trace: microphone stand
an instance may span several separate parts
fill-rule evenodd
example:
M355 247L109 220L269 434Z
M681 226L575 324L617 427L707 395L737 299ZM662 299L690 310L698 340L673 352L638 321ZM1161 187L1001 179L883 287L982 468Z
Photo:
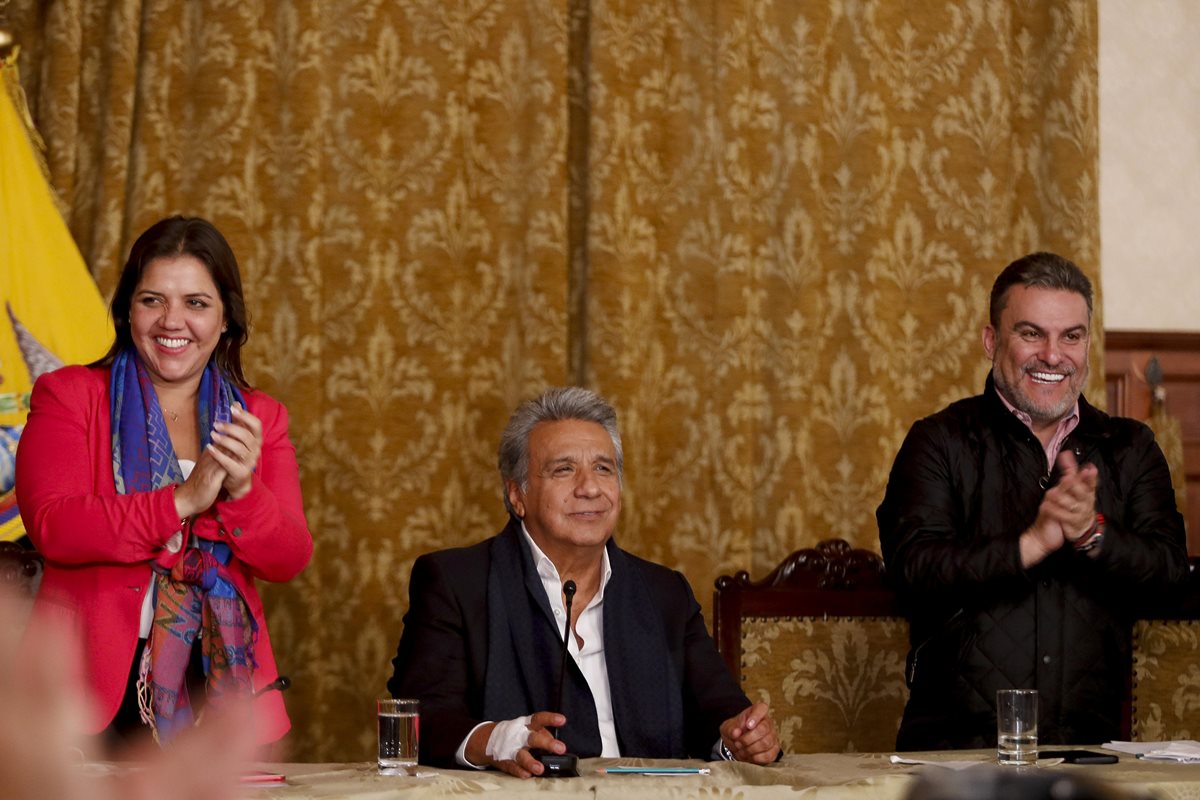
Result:
M578 777L578 756L569 753L559 754L540 748L534 748L529 751L544 767L541 777ZM564 628L559 674L554 710L561 714L564 682L568 655L569 637L571 633L571 607L576 588L575 581L569 580L563 584L566 610L566 620ZM557 728L552 733L557 740Z
M280 676L275 680L259 689L251 694L251 698L257 698L271 691L278 691L283 692L290 688L291 684L290 678L286 676Z

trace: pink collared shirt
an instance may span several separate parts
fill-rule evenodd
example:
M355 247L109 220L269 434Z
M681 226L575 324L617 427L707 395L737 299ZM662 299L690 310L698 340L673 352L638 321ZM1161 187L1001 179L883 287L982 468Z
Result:
M1054 464L1066 438L1077 426L1079 422L1079 404L1077 399L1070 413L1061 419L1052 438L1043 448L1046 456L1048 472L1053 470ZM996 393L1007 409L1011 412L1027 427L1036 435L1031 416L1014 406L999 390L995 389Z

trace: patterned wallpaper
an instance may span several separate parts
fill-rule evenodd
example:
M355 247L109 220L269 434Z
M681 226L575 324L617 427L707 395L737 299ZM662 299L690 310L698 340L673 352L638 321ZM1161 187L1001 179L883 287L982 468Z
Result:
M579 380L610 396L619 410L628 455L621 543L685 571L707 609L714 577L743 567L760 576L792 550L833 535L875 548L874 512L895 449L912 420L980 387L987 369L978 340L991 278L1007 261L1036 247L1060 250L1097 275L1096 3L1023 0L905 3L864 0L638 0L333 0L114 0L50 4L12 0L6 10L22 40L25 84L76 239L104 291L111 291L125 248L150 221L176 211L208 215L230 238L244 270L253 325L247 362L251 379L289 406L316 551L312 566L292 584L267 588L268 618L282 668L292 676L293 759L366 759L374 742L370 699L382 692L407 602L407 570L422 551L481 540L504 523L493 452L511 407L544 385Z

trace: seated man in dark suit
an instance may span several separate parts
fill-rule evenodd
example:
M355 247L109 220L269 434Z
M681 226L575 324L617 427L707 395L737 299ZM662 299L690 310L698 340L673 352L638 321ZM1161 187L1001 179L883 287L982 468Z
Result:
M765 704L751 705L720 659L686 579L679 573L622 551L611 538L619 515L623 455L614 410L596 394L580 388L553 389L517 408L503 433L498 459L510 521L501 534L475 545L428 554L415 561L410 584L410 605L388 688L392 694L421 700L420 761L434 765L496 768L520 777L542 774L544 767L529 751L531 747L586 757L727 758L768 764L780 755L775 727ZM571 608L570 656L563 679L562 708L555 708L567 602L562 587L571 580L577 588Z

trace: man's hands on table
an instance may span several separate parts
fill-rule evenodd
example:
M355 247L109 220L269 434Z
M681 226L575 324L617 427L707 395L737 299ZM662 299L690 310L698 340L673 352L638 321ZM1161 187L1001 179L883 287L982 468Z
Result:
M470 737L465 752L466 760L477 766L490 766L519 778L539 777L545 768L529 750L539 748L555 754L567 753L567 745L554 737L552 729L564 726L567 720L563 715L552 712L537 712L525 718L481 725ZM721 740L736 760L762 765L771 764L778 758L780 751L777 734L767 704L758 702L720 725Z
M767 703L756 703L720 725L721 740L737 761L765 765L773 763L779 756L780 748L776 731Z
M556 754L567 753L567 744L555 738L550 728L559 728L566 724L566 719L563 715L552 712L537 712L525 718L481 725L471 736L464 754L470 763L480 766L491 766L519 778L529 778L543 773L545 767L530 753L530 749L540 748Z

